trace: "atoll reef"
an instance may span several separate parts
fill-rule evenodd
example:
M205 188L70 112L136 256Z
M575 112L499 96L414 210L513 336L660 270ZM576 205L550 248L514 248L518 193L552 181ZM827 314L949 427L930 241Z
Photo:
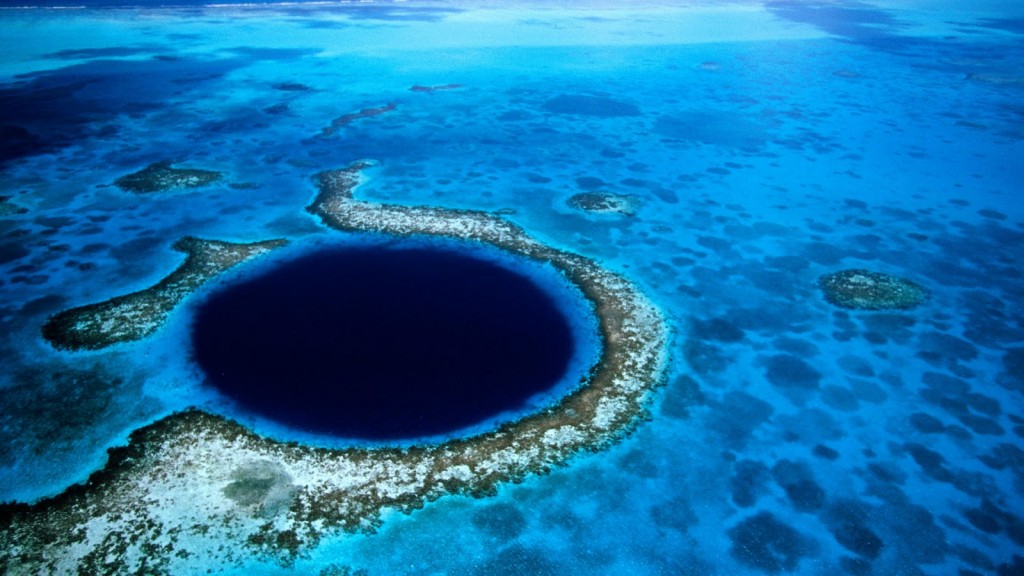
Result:
M125 191L139 194L161 192L179 189L188 189L201 187L214 183L222 178L222 174L216 171L197 169L174 168L172 161L161 161L150 165L143 169L115 180L114 184Z
M851 309L876 310L909 309L914 308L926 300L928 293L925 288L909 280L881 273L858 269L847 269L819 277L819 285L827 301L839 307Z
M285 240L280 239L244 244L185 237L174 244L173 249L188 254L181 266L154 286L130 294L118 296L106 301L65 310L51 317L43 327L43 335L55 348L68 350L99 349L118 343L137 340L150 335L162 325L167 316L180 301L208 280L249 259L286 244Z
M33 505L9 504L0 507L0 564L13 573L54 573L59 567L78 566L85 573L183 573L192 568L238 565L252 553L288 564L329 533L373 531L383 510L411 511L448 494L492 495L497 485L547 471L583 451L600 449L630 432L645 416L652 390L663 383L670 333L660 311L629 282L582 256L554 249L534 240L519 227L490 213L425 207L383 205L355 200L351 194L372 162L365 161L315 175L318 193L308 210L333 229L394 235L424 234L488 242L515 255L550 264L572 282L594 306L603 346L600 360L581 379L581 385L552 406L484 434L437 444L397 448L324 449L266 439L227 419L195 410L179 412L132 433L128 446L111 450L108 464L84 484ZM156 305L151 313L143 307L136 311L142 326L135 334L155 329L168 305ZM181 272L176 272L151 290L185 294ZM60 314L62 325L75 325L72 319ZM146 303L145 297L121 297Z
M636 200L630 197L606 192L585 192L571 196L567 202L569 206L575 209L590 213L601 214L618 214L630 216L634 215L636 211Z

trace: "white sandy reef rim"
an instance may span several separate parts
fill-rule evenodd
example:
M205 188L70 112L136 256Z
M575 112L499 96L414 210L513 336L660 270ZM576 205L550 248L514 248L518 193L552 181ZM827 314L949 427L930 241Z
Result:
M32 505L8 504L0 507L0 571L9 574L66 573L136 573L171 574L243 564L256 554L287 565L331 532L374 530L384 510L410 511L446 494L488 495L500 484L550 469L582 451L600 449L630 432L644 417L652 390L664 381L670 333L661 312L628 281L584 257L545 246L513 224L489 213L424 207L387 206L353 199L352 192L373 162L363 161L315 176L319 192L309 210L335 229L401 235L435 235L490 243L512 253L552 264L595 305L603 344L602 356L583 385L549 408L485 434L432 446L404 448L315 448L266 439L225 418L194 410L174 414L133 433L128 446L111 450L107 466L59 496Z

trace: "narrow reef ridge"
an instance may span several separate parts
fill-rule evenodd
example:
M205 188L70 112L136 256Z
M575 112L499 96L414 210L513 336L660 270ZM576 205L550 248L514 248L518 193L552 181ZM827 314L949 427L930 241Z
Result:
M498 485L547 471L583 451L598 451L632 431L647 415L646 406L653 390L663 382L671 333L659 310L629 282L582 256L545 246L508 221L484 212L383 205L355 200L351 194L372 162L363 161L315 176L318 194L307 210L335 229L398 235L425 234L488 242L518 255L550 263L576 285L595 307L603 343L602 356L578 388L555 405L484 434L438 444L407 447L326 449L268 440L229 420L197 410L181 411L133 433L127 446L111 450L107 466L61 495L30 505L13 503L0 506L0 570L9 573L55 573L72 566L84 573L125 574L181 574L200 569L237 566L254 554L287 565L331 533L374 531L384 510L410 512L446 494L493 495Z
M186 237L174 243L173 248L188 255L182 265L155 285L140 291L115 297L106 301L74 308L57 313L43 325L42 334L55 348L69 350L96 350L121 342L138 340L147 337L158 329L175 306L186 296L208 280L249 259L286 244L287 240L279 239L253 243L234 243Z

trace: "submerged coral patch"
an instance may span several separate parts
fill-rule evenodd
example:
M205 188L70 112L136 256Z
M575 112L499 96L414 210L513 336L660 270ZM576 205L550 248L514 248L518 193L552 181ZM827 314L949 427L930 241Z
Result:
M891 275L860 269L848 269L821 276L818 283L827 301L841 308L873 310L910 309L924 302L928 296L927 290L913 281Z
M151 193L182 189L196 188L208 185L220 180L222 176L221 172L199 169L174 168L172 161L161 161L150 165L143 169L119 178L113 183L126 192L141 193Z
M573 195L568 199L567 204L575 209L590 213L601 214L618 214L630 216L634 215L636 211L636 201L633 197L598 191L599 192L586 192Z

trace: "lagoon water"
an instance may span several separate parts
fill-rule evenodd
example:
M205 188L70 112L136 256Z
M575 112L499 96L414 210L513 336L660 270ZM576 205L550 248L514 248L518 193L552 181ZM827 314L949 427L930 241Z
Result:
M622 442L481 498L446 496L410 514L388 513L375 534L334 534L285 566L256 554L218 572L244 574L1000 574L1024 574L1024 277L1020 266L1024 245L1024 9L1007 2L808 2L774 1L597 4L407 2L187 5L107 3L29 8L4 0L0 29L0 501L36 502L85 480L132 431L189 406L225 415L267 436L321 446L338 446L340 440L262 419L212 387L189 353L194 320L204 298L259 274L266 262L240 265L187 298L153 336L93 352L56 351L39 332L54 312L151 287L182 262L170 245L183 236L246 242L287 237L298 254L365 242L326 228L304 210L315 193L311 175L362 159L375 159L356 195L375 202L497 212L547 244L588 257L634 282L666 313L675 332L667 381L650 405L650 418ZM863 269L911 280L929 291L926 302L910 310L870 311L834 307L820 292L818 278L845 269ZM112 185L118 178L164 161L224 175L206 186L137 194ZM597 348L588 313L566 293L556 298L585 350ZM632 213L590 213L568 199L591 191L627 198ZM589 365L586 354L570 362L569 381Z

